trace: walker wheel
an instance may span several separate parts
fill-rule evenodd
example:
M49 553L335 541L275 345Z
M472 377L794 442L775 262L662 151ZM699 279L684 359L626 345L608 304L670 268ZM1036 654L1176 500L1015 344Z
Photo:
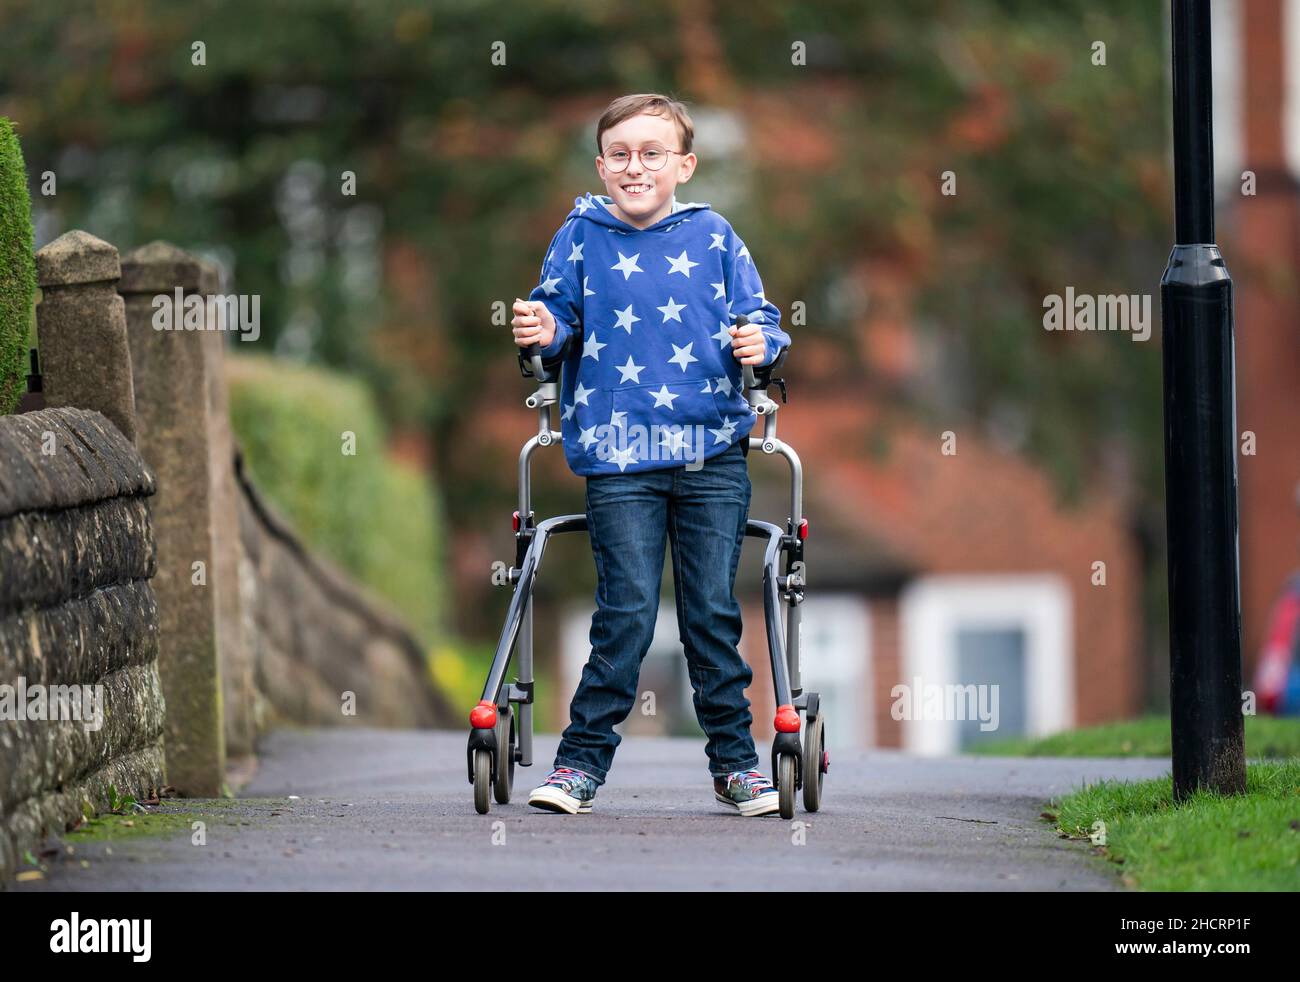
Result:
M779 812L782 818L788 820L794 818L795 806L795 780L796 760L792 754L781 754L778 760L777 774L778 778Z
M489 750L480 748L473 751L474 789L474 801L476 812L480 814L488 814L490 806L489 796L491 781L491 759Z
M820 804L824 773L829 760L824 748L823 716L819 714L810 724L806 724L803 745L803 799L805 811L816 812ZM815 779L809 776L815 774Z
M496 774L493 783L493 792L496 801L501 804L509 803L512 790L515 765L515 748L516 740L514 706L508 706L505 710L499 712L496 727L496 744L498 749Z

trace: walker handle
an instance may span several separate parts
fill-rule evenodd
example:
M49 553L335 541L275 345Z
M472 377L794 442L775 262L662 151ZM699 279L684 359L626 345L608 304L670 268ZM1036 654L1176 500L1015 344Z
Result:
M541 347L538 343L534 342L527 347L525 357L531 362L533 370L534 377L540 381L546 377L546 374L541 353Z
M747 390L758 388L758 383L752 365L746 364L742 364L742 373L744 388ZM736 326L741 327L745 326L750 322L745 314L737 315L736 322Z

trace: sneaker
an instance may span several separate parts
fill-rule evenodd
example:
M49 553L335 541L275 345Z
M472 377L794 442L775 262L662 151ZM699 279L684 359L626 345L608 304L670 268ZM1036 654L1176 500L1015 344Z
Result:
M546 810L571 814L590 812L598 785L592 776L583 771L567 767L557 767L550 774L544 783L533 790L527 804Z
M773 785L758 769L732 772L725 777L714 777L715 800L738 810L742 816L758 816L777 811L779 807L779 793Z

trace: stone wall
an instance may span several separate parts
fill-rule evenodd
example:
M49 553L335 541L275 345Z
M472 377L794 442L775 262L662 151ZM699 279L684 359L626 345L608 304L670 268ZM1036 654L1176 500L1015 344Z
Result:
M143 797L162 787L164 702L158 671L158 609L150 581L157 566L148 500L155 490L153 475L129 440L98 411L48 409L17 416L0 416L0 668L0 842L0 876L7 878L24 851L34 845L44 831L59 831L81 816L83 799L97 811L108 805L107 788ZM39 711L31 698L37 687L98 686L102 716L95 727L49 705Z
M430 683L422 648L398 617L299 541L289 521L275 513L242 471L229 424L222 335L213 329L158 331L153 324L154 297L222 292L214 269L168 243L152 242L120 258L115 246L74 230L38 251L37 331L44 387L40 409L0 418L0 711L0 786L0 887L27 848L79 818L86 801L95 812L106 807L108 786L141 799L167 786L183 797L225 793L232 767L245 771L261 734L276 725L450 726L458 716ZM12 718L22 688L48 685L87 686L102 696L103 724Z

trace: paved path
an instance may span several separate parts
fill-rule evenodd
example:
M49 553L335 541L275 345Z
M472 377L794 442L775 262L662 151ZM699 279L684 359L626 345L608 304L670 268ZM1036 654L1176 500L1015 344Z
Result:
M191 845L190 834L78 845L75 858L51 857L47 880L10 886L16 890L413 890L497 887L622 890L665 889L1110 890L1121 889L1116 873L1082 842L1059 839L1039 816L1044 800L1100 778L1145 779L1169 773L1164 759L1003 758L987 757L913 758L894 751L833 751L821 810L809 816L798 803L795 819L806 823L804 844L795 844L795 827L774 815L746 820L713 801L701 739L626 737L590 815L566 816L529 808L525 796L549 771L557 736L537 736L532 767L516 767L514 800L477 816L464 764L464 731L278 730L263 743L258 771L236 800L168 799L163 808L208 815L207 845ZM766 772L770 747L758 748Z

